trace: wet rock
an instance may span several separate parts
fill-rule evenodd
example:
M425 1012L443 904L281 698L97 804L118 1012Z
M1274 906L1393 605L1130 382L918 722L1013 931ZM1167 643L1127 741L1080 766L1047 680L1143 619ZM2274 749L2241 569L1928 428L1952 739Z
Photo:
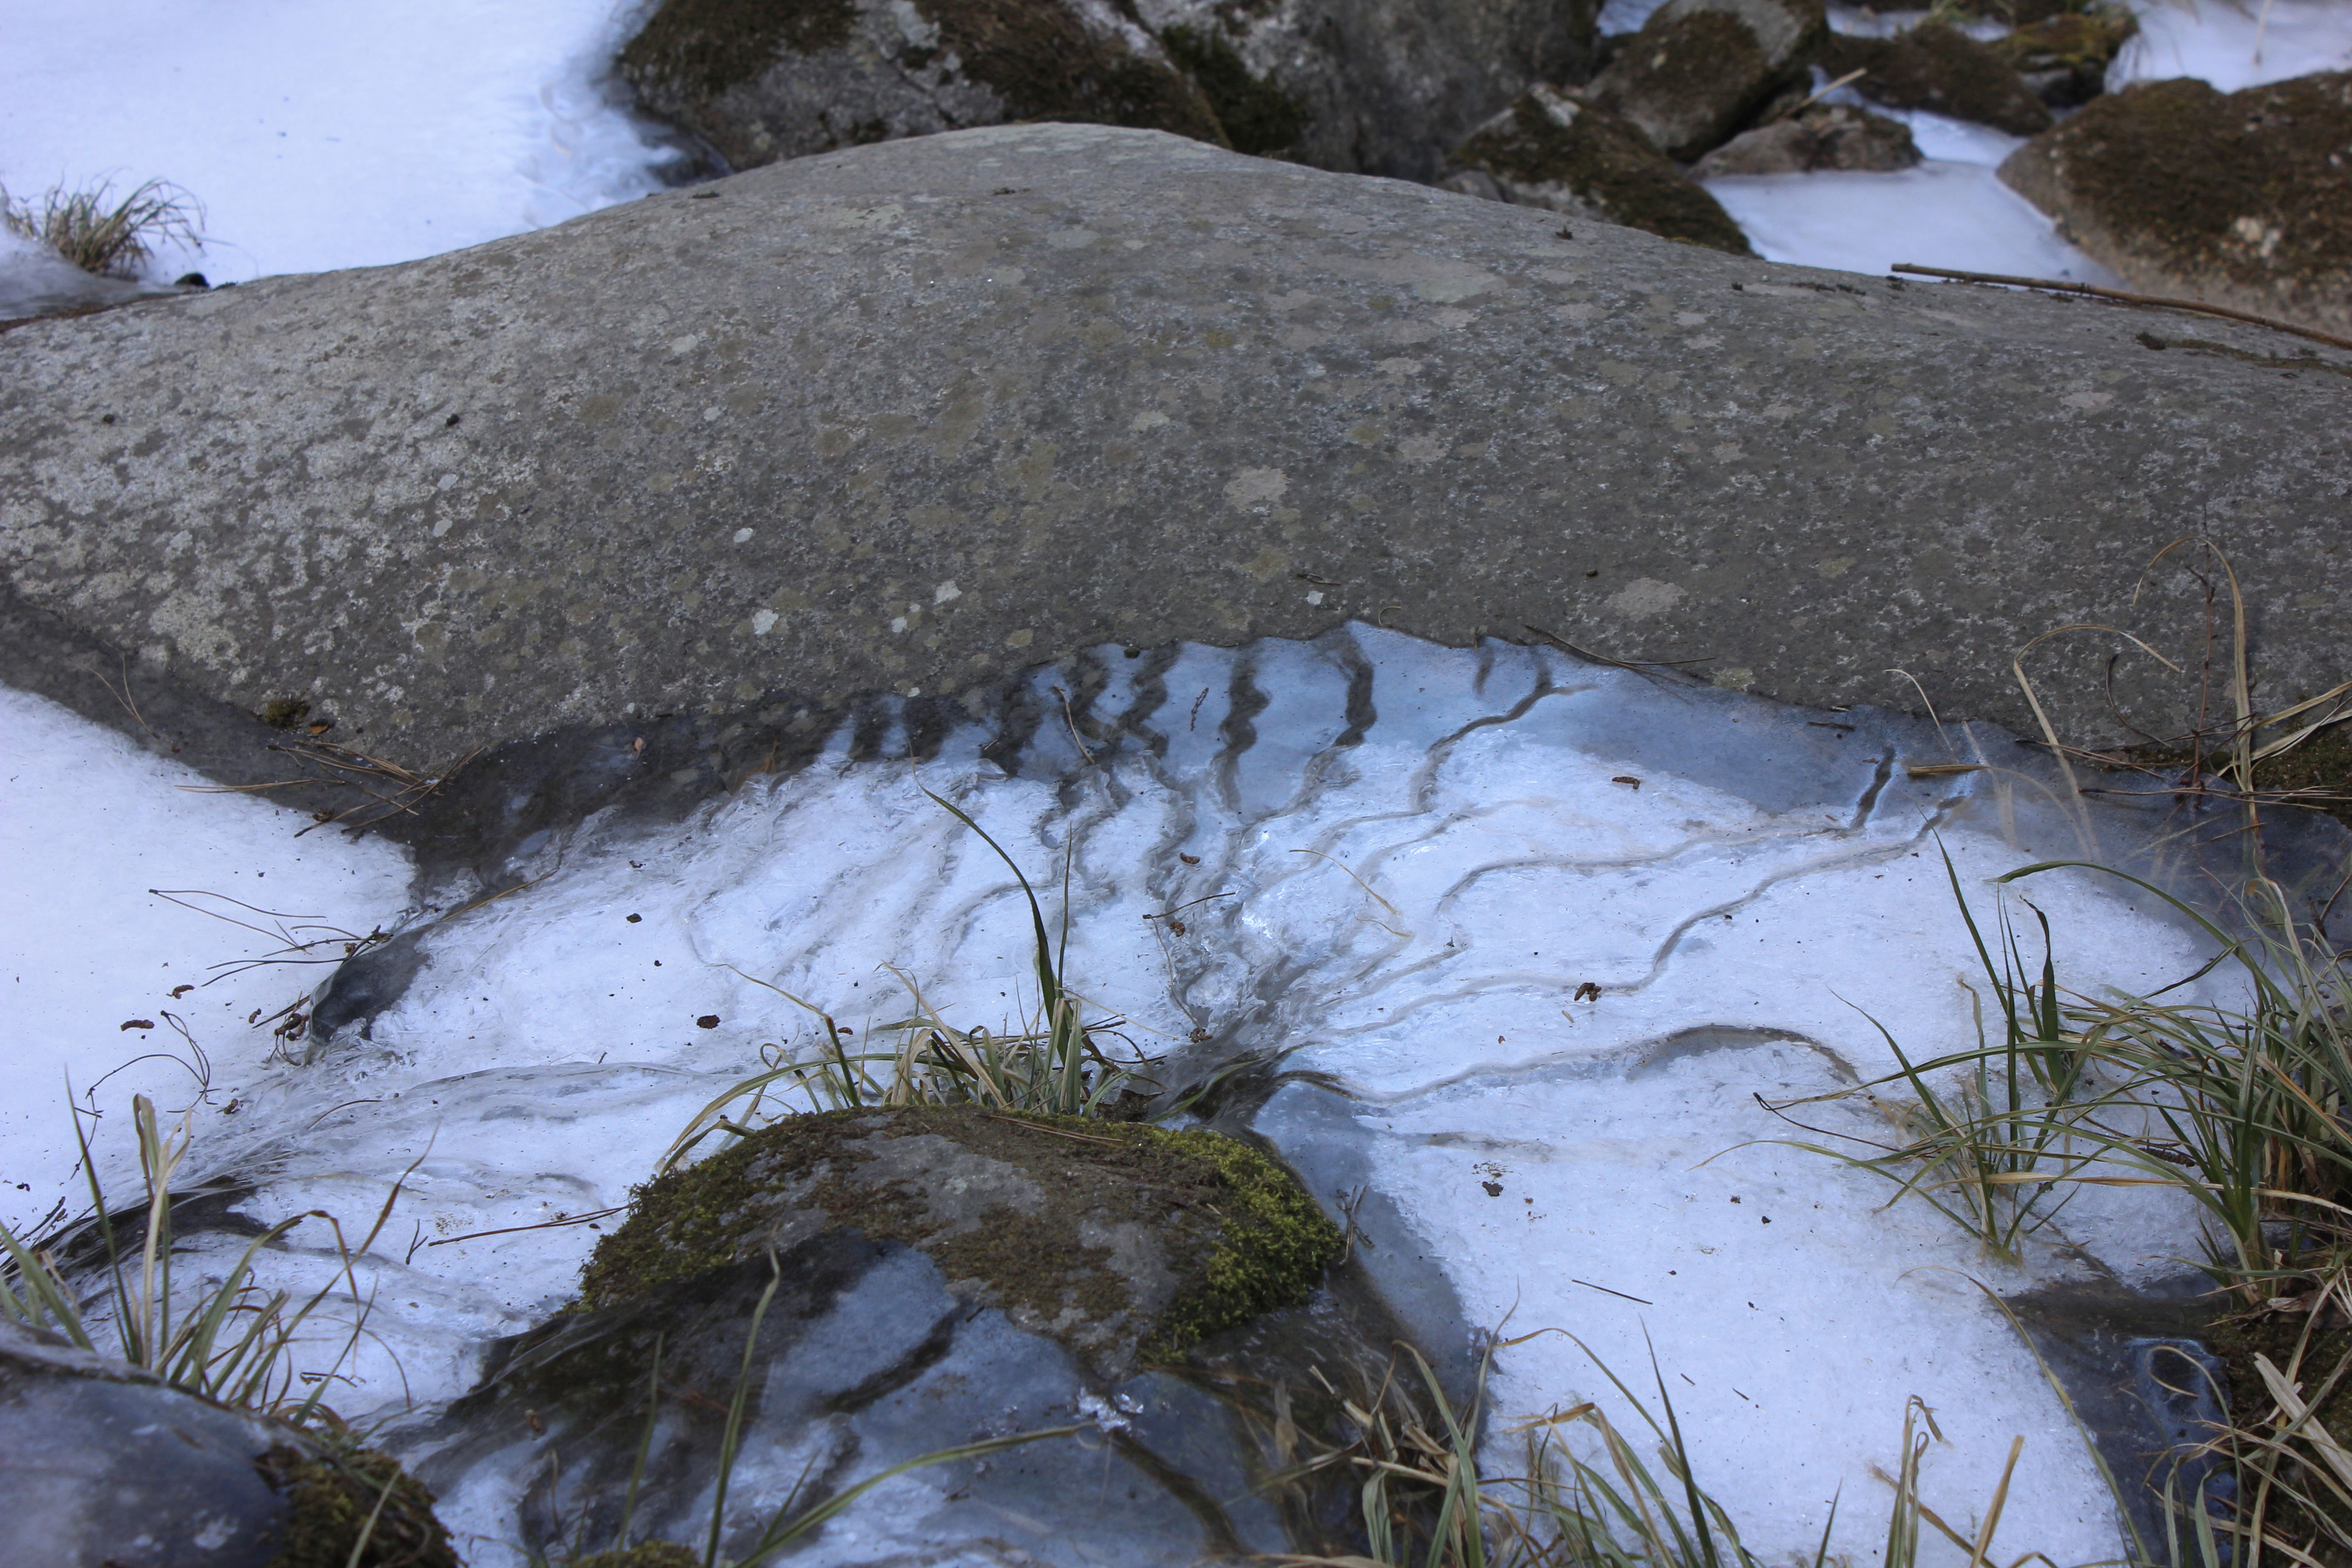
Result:
M958 1290L1005 1312L1020 1328L1056 1338L1102 1375L1114 1377L1306 1295L1340 1247L1339 1234L1282 1169L1249 1145L1203 1131L1173 1132L1141 1125L915 1108L792 1117L700 1163L663 1174L639 1191L627 1223L600 1242L582 1279L588 1306L614 1305L656 1285L751 1259L840 1228L922 1249Z
M0 1562L58 1568L323 1568L348 1563L364 1529L369 1545L357 1561L370 1568L456 1568L457 1561L423 1489L381 1455L336 1447L282 1423L227 1408L172 1387L152 1373L73 1347L55 1335L0 1318L0 1485L8 1501L0 1510Z
M1622 41L1611 63L1591 82L1591 96L1636 124L1664 153L1677 160L1691 161L1723 142L1778 89L1802 72L1802 58L1826 33L1821 0L1667 0L1632 38Z
M1924 23L1893 38L1867 38L1839 35L1826 35L1814 54L1815 62L1833 79L1862 71L1851 86L1862 96L1888 107L1924 110L1984 124L2014 135L2031 136L2048 129L2053 121L2049 108L2023 80L2002 52L1942 23Z
M1597 0L1260 0L1243 5L1222 0L1140 0L1138 12L1207 96L1234 149L1334 170L1426 181L1436 178L1454 144L1534 80L1580 80L1591 73Z
M1676 168L1630 120L1577 95L1538 84L1458 147L1442 186L1457 192L1628 226L1739 255L1752 255L1745 236L1713 196Z
M2126 11L2101 9L2088 12L2062 12L2019 27L1992 45L2030 89L2053 108L2077 108L2104 93L2107 68L2126 42L2138 31L2136 19Z
M1349 1271L1319 1285L1340 1238L1286 1173L1246 1145L1203 1132L956 1110L906 1110L793 1118L642 1189L630 1219L591 1258L578 1307L504 1347L483 1387L404 1436L428 1478L447 1477L454 1506L524 1493L511 1532L530 1544L619 1542L625 1500L646 1444L631 1537L700 1542L709 1524L727 1410L742 1389L745 1435L722 1527L730 1555L746 1551L782 1508L806 1509L887 1468L954 1446L1075 1424L1087 1426L1087 1487L1071 1488L1068 1437L918 1469L829 1529L835 1555L920 1549L939 1555L992 1541L1046 1560L1168 1565L1249 1552L1349 1550L1355 1540L1353 1483L1279 1479L1289 1464L1345 1439L1344 1415L1315 1373L1359 1400L1385 1375L1400 1330Z
M2067 238L2142 291L2198 300L2276 317L2336 333L2352 333L2352 73L2326 73L2222 94L2202 81L2186 79L2143 84L2098 100L2010 156L1999 170L2002 180L2056 219Z
M620 53L618 69L646 110L702 139L737 170L851 145L1020 120L1050 120L1162 129L1204 141L1223 141L1215 114L1149 31L1112 7L1057 0L666 0Z
M1899 122L1850 105L1815 104L1743 133L1703 157L1689 172L1694 181L1729 175L1774 174L1836 170L1889 171L1912 167L1923 160L1907 127Z

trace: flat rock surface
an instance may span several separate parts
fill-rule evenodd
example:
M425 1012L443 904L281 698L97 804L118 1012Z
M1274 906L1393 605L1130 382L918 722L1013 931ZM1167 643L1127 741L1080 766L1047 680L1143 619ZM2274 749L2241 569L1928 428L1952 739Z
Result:
M2265 694L2319 689L2347 664L2340 528L2352 486L2351 357L2195 317L1775 267L1543 212L1244 158L1156 132L1028 125L967 132L798 160L466 251L394 268L280 279L0 334L0 541L14 626L85 639L243 709L296 697L337 718L336 738L413 764L562 725L791 702L837 706L859 692L979 693L1015 669L1087 645L1310 636L1353 617L1449 643L1544 630L1610 658L1689 660L1720 684L1814 703L1892 702L2032 724L2009 664L2029 638L2074 621L2127 621L2193 661L2206 607L2168 578L2131 606L2141 567L2170 541L2201 529L2226 547L2249 595ZM4 668L128 726L89 660L17 649ZM2044 690L2062 726L2112 732L2098 680L2051 679Z

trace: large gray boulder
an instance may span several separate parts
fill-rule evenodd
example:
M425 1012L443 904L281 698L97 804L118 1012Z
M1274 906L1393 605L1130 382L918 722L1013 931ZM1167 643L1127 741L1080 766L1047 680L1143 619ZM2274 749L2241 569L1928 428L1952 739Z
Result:
M0 334L0 559L8 592L0 673L130 728L163 724L158 673L247 711L300 698L352 745L414 766L549 730L681 713L790 748L861 692L976 701L1016 669L1094 644L1309 637L1354 617L1451 643L1549 634L1613 658L1682 659L1716 682L1819 704L1875 701L2034 726L2010 665L2027 640L2070 622L2127 623L2197 669L2205 603L2163 574L2134 603L2142 564L2198 529L2227 549L2250 597L2264 695L2317 692L2352 665L2352 562L2336 548L2352 472L2345 356L2228 323L1991 290L1859 279L1748 260L1554 214L1241 157L1160 133L1042 125L962 132L798 161L394 268L273 280ZM2072 736L2112 734L2100 641L2037 649L2044 700ZM635 766L625 727L575 753L591 772ZM2115 689L2139 713L2128 659Z

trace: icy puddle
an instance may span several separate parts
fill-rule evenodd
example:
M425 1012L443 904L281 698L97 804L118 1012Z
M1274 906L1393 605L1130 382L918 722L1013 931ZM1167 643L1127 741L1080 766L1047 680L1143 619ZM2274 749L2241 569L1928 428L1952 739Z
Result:
M348 1416L448 1401L473 1384L487 1348L565 1303L601 1227L709 1099L773 1055L810 1057L823 1037L774 986L829 1010L859 1038L908 1012L908 981L950 1020L1004 1027L1034 1004L1028 909L1001 860L923 791L951 798L1010 850L1056 914L1068 865L1068 978L1174 1089L1230 1069L1218 1113L1268 1136L1334 1214L1353 1213L1359 1257L1432 1353L1460 1365L1475 1331L1560 1330L1503 1352L1493 1389L1496 1461L1514 1456L1520 1422L1610 1390L1572 1334L1638 1388L1666 1379L1700 1471L1761 1557L1810 1553L1842 1488L1839 1550L1874 1553L1907 1398L1931 1405L1945 1438L1926 1460L1927 1500L1958 1527L1989 1500L2013 1437L2026 1441L1992 1554L2086 1563L2117 1554L2115 1512L2083 1443L2018 1336L1981 1289L2164 1274L2195 1245L2186 1213L2162 1201L2086 1194L2011 1268L1872 1177L1766 1141L1801 1134L1759 1103L1818 1094L1894 1068L1880 1024L1916 1059L1971 1045L1986 987L1944 868L1947 852L1988 930L1999 901L1986 879L2035 859L2090 855L2195 884L2200 872L2158 856L2153 815L2068 806L2011 737L1857 711L1815 712L1510 646L1452 652L1359 626L1308 644L1094 656L1035 676L1024 733L959 728L916 764L896 728L840 736L814 766L755 782L679 824L593 819L511 867L517 887L419 889L441 917L398 999L290 1063L236 1003L184 1011L211 1065L191 1168L232 1180L254 1220L324 1208L356 1235L412 1164L400 1205L352 1279L373 1310L336 1403ZM0 1158L44 1209L71 1172L55 1064L84 1082L131 1054L115 1024L156 1012L156 979L228 954L241 934L124 890L194 886L364 930L404 901L390 850L326 838L253 799L183 794L166 768L29 699L9 698L11 733L40 735L46 770L105 786L37 792L10 781L12 850L75 833L74 862L12 883L4 926L27 990L11 1025L49 1064L11 1078ZM2115 882L2065 871L2032 881L2072 987L2151 990L2194 969L2200 952L2184 924ZM928 1546L961 1557L998 1548L893 1534L950 1483L918 1471L808 1550L827 1562ZM479 1564L513 1560L520 1475L499 1469L455 1489L446 1509ZM1171 1540L1066 1543L1003 1535L1046 1561L1189 1561L1181 1510ZM310 1221L270 1277L321 1279L333 1237ZM276 969L234 982L277 1006L316 977ZM103 1168L124 1179L122 1118L98 1122ZM1811 1106L1792 1115L1869 1131L1858 1110ZM41 979L77 944L108 955Z

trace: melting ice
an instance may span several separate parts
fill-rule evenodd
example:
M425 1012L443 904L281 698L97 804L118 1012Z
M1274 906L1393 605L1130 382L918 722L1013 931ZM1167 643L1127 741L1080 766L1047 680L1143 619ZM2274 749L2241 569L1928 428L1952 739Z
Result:
M1972 1045L1986 989L1944 863L1988 924L2000 899L1987 879L2034 859L2093 857L2190 883L2158 854L2154 814L2077 804L2009 735L1860 710L1820 712L1507 644L1449 651L1358 626L1311 643L1096 652L1034 676L1024 733L969 723L917 763L901 734L836 742L805 770L759 779L681 822L595 817L540 846L497 887L399 888L384 847L291 837L300 823L249 798L178 794L167 768L30 699L10 698L12 727L44 726L58 766L131 800L106 834L81 824L92 789L16 795L17 831L90 844L75 875L5 892L10 939L110 921L126 960L40 1002L16 1026L57 1035L85 1080L128 1055L112 1022L152 1005L151 960L189 963L198 927L121 915L123 889L226 879L205 837L234 830L270 877L341 877L352 930L426 906L422 966L396 1001L290 1064L232 1007L190 1026L211 1060L195 1158L255 1220L325 1208L360 1229L406 1170L394 1217L352 1274L373 1312L338 1402L347 1415L431 1405L469 1387L487 1345L560 1307L601 1226L701 1106L773 1048L813 1051L812 1020L770 986L809 999L860 1032L907 1012L904 975L949 1017L1000 1026L1030 1005L1028 910L1004 865L924 792L952 798L1019 859L1057 916L1066 866L1070 980L1176 1085L1247 1060L1256 1087L1227 1109L1271 1140L1328 1205L1353 1212L1374 1278L1436 1352L1458 1354L1471 1331L1556 1331L1501 1354L1494 1432L1609 1389L1584 1347L1638 1386L1666 1380L1700 1471L1762 1556L1810 1550L1839 1489L1864 1556L1910 1396L1933 1406L1946 1440L1927 1461L1927 1500L1950 1519L1982 1509L2014 1436L2027 1441L1996 1547L2078 1563L2115 1555L2115 1510L2062 1405L1987 1292L2091 1277L2146 1281L2195 1247L2190 1216L2161 1198L2086 1194L2010 1267L1874 1180L1770 1141L1799 1134L1759 1102L1819 1094L1895 1066L1882 1026L1916 1059ZM2061 871L2031 882L2072 987L2148 991L2193 969L2201 952L2188 925L2115 880ZM0 1145L12 1178L63 1192L68 1151L13 1086ZM457 1510L479 1562L500 1561L513 1500L486 1486ZM332 1266L331 1237L313 1221L268 1267L290 1284Z

